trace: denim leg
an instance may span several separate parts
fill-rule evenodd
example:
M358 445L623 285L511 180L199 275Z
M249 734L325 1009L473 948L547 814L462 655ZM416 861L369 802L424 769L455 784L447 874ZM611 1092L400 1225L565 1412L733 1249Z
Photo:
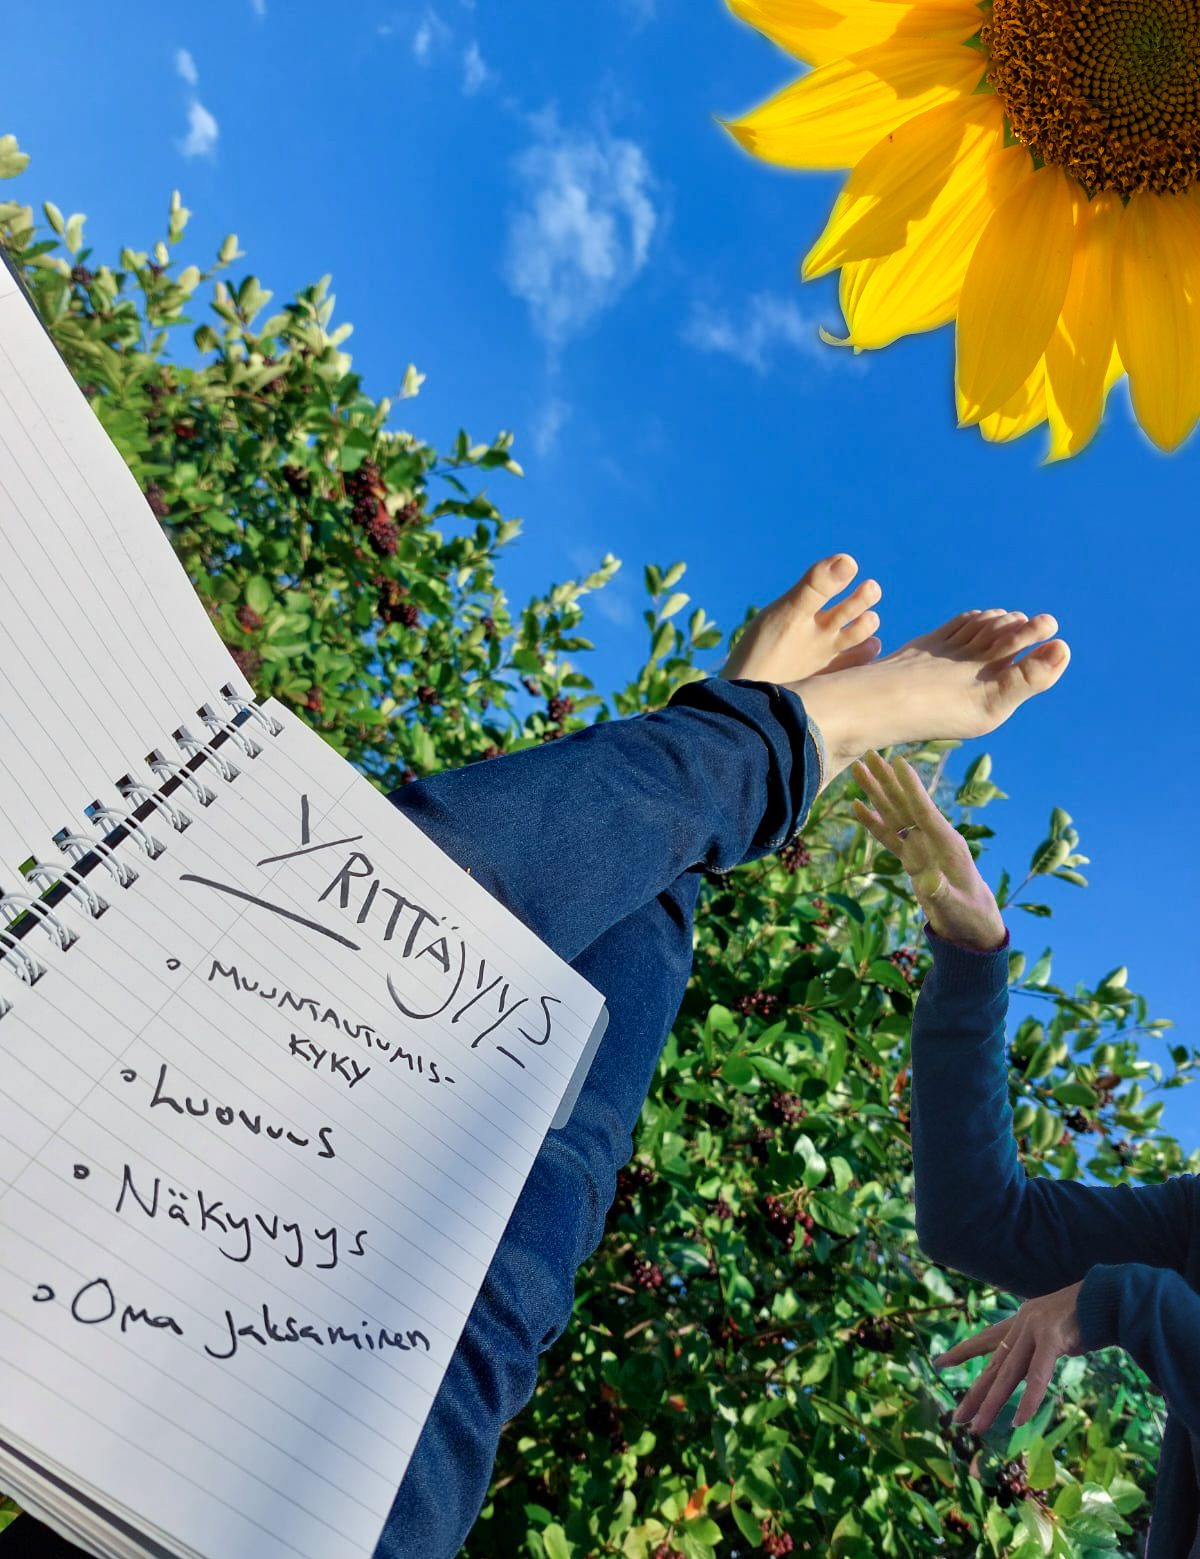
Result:
M528 922L604 995L611 1015L608 1028L566 1128L548 1132L497 1250L392 1507L374 1559L454 1559L485 1503L501 1431L527 1404L536 1388L539 1357L565 1331L573 1310L576 1269L596 1250L667 1035L679 1010L691 969L694 913L701 877L694 862L723 870L782 846L806 816L816 794L821 764L798 698L758 683L690 685L662 714L589 729L561 742L485 766L532 759L516 793L477 796L485 816L512 823L511 842L519 862L515 881L494 852L476 875L517 913L534 909L560 918ZM542 761L585 736L607 739L561 787ZM563 846L572 853L582 844L605 888L582 896L557 880L572 864L557 858ZM416 785L392 798L445 850L467 865L449 828L433 828L427 797L415 812L404 805ZM623 906L642 902L576 953L575 943L616 904ZM486 847L472 840L467 851L482 864L497 835L492 823ZM667 885L654 879L661 864L682 869ZM468 769L424 782L426 789L476 772ZM673 719L678 707L704 715L702 723ZM651 747L636 739L654 721ZM743 717L736 725L722 712L731 706ZM586 788L565 805L578 777ZM449 804L436 815L439 826L452 816ZM728 762L732 744L743 754L740 762Z
M610 1023L565 1129L548 1131L496 1252L400 1486L373 1559L450 1559L459 1553L485 1502L503 1426L526 1406L536 1388L540 1355L565 1331L573 1311L576 1271L599 1245L615 1193L617 1171L632 1156L634 1132L665 1041L681 1003L691 967L693 913L702 875L694 870L600 937L572 965L604 993L610 1009Z
M791 691L764 682L709 680L680 688L666 708L628 719L593 725L554 742L433 776L392 793L393 803L568 963L605 931L645 904L696 864L721 872L781 849L804 820L818 789L818 761L802 701Z

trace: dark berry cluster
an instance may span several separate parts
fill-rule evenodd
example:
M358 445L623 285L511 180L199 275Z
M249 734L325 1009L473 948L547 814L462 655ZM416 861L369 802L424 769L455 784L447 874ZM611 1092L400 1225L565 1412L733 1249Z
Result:
M953 1451L962 1461L970 1461L980 1443L980 1438L964 1424L956 1424L953 1419L953 1409L947 1409L939 1415L939 1424L943 1432L950 1438Z
M1065 1117L1065 1122L1072 1132L1079 1133L1086 1133L1092 1131L1092 1125L1087 1116L1077 1108Z
M491 744L484 749L480 756L484 760L498 757L503 755L503 750L494 744Z
M957 1511L952 1510L942 1517L942 1523L946 1532L957 1536L968 1537L973 1536L973 1530L969 1521L964 1515Z
M261 628L264 623L264 618L247 604L243 604L236 613L236 619L244 631L251 632Z
M623 1454L629 1447L623 1435L620 1418L612 1402L602 1397L599 1401L592 1404L585 1410L584 1421L588 1429L595 1434L608 1436L614 1453Z
M1021 1457L1004 1464L998 1476L998 1487L996 1493L997 1502L1003 1509L1027 1496L1030 1491L1025 1475L1026 1469L1025 1457Z
M246 680L252 683L261 671L263 664L262 656L257 651L236 646L227 645L233 658Z
M733 1316L719 1316L710 1318L706 1325L707 1332L714 1344L720 1347L724 1347L736 1341L741 1335L741 1330Z
M713 1207L713 1214L719 1219L723 1221L730 1220L733 1216L733 1210L729 1203L723 1197L719 1197Z
M652 1264L636 1254L632 1254L629 1259L629 1263L634 1283L638 1287L648 1291L654 1291L661 1288L664 1280L661 1268L656 1264Z
M742 996L737 1001L737 1010L747 1016L756 1015L764 1019L770 1019L776 1015L780 1006L780 998L778 994L759 990Z
M94 275L87 267L80 265L75 265L70 272L70 278L73 284L83 288L90 287L94 279Z
M559 739L566 734L561 728L550 728L541 734L540 740L543 744L552 741Z
M913 949L903 947L893 951L887 955L888 961L898 968L907 982L912 983L915 977L915 967L918 957L917 952Z
M790 874L794 874L799 869L807 867L811 864L811 853L797 835L778 852L780 862Z
M1122 1080L1116 1073L1106 1073L1097 1078L1094 1085L1098 1095L1098 1107L1106 1107L1111 1101L1112 1093Z
M763 1518L761 1522L762 1541L761 1545L764 1552L776 1559L792 1552L794 1547L793 1538L786 1533L771 1533L769 1518Z
M480 619L484 632L485 639L490 640L494 638L496 630L496 626L493 618L489 615L485 615Z
M323 694L320 688L314 686L309 689L306 696L305 707L311 712L319 714L324 712Z
M301 468L290 464L285 464L281 469L281 475L284 481L294 496L301 499L311 497L312 487L311 479L308 473Z
M411 629L419 624L419 611L415 604L405 599L408 595L408 588L398 580L378 576L376 581L380 591L377 603L377 614L384 623L391 624L398 622Z
M346 490L352 501L351 517L354 523L362 527L373 550L380 556L393 556L398 547L398 528L389 515L385 501L385 490L379 469L373 460L365 460L358 469L345 477Z
M812 922L814 930L820 931L829 929L831 922L826 918L818 918ZM826 901L819 897L814 897L811 902L813 908L819 911L824 910L827 906Z
M794 1209L787 1208L780 1198L769 1192L765 1198L764 1206L768 1225L781 1241L785 1248L790 1249L794 1243L797 1215Z
M528 676L522 679L523 687L533 696L538 696L540 693L540 687L537 680L533 676Z
M423 705L429 707L440 702L440 695L437 690L430 686L425 685L418 688L417 693L418 701Z
M157 518L164 518L170 513L170 506L164 491L158 484L151 482L144 490L144 494L148 503Z
M548 701L547 710L548 719L556 724L561 725L574 709L574 702L572 698L555 695Z
M406 786L416 781L419 778L415 771L410 768L405 768L401 775L400 780L401 785Z
M665 1542L657 1546L653 1552L652 1559L685 1559L684 1553Z
M805 1118L808 1114L799 1097L793 1093L780 1091L771 1096L768 1107L769 1111L781 1124L792 1125Z
M287 388L287 378L285 373L267 382L264 386L264 390L276 393L281 393ZM263 359L263 366L274 366L278 360L272 355L266 355Z
M895 1344L894 1327L885 1319L869 1318L861 1323L852 1334L852 1340L857 1346L869 1351L891 1354L894 1350Z
M652 1170L642 1164L628 1164L617 1171L617 1187L613 1205L619 1212L629 1209L636 1190L644 1189L654 1184L656 1178Z

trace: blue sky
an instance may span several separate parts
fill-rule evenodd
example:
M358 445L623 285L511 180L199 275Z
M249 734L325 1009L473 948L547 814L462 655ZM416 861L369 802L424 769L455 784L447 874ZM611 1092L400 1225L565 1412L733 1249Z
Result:
M1033 959L1052 944L1056 984L1093 983L1121 963L1174 1044L1197 1045L1195 805L1197 693L1191 588L1200 549L1194 520L1200 444L1164 458L1135 427L1122 386L1093 445L1077 459L1043 469L1044 431L1000 447L954 427L949 328L858 357L819 342L818 324L841 333L835 278L800 285L797 261L821 229L842 175L787 172L748 159L715 121L755 106L802 69L712 0L508 0L364 1L334 9L303 0L215 0L201 10L130 1L97 17L82 0L59 0L53 48L37 8L17 6L6 20L5 132L33 157L28 173L0 194L86 213L94 264L162 238L172 189L194 213L176 262L207 265L230 230L245 252L232 274L255 273L280 304L327 272L368 394L395 396L410 360L427 376L418 400L397 403L393 421L444 448L462 425L477 439L510 428L525 479L499 474L490 493L525 532L504 554L499 579L512 607L615 554L625 563L610 587L584 600L596 652L579 660L602 692L626 683L646 658L642 563L688 561L683 587L727 631L790 584L816 556L847 549L881 582L885 651L969 606L1055 612L1074 659L1062 682L995 734L952 757L951 778L984 749L1008 798L975 815L998 831L982 870L1020 880L1057 804L1073 815L1091 887L1040 886L1055 918L1009 914L1014 943ZM1191 1150L1200 1146L1200 1087L1170 1093L1162 1123ZM1043 1007L1018 998L1011 1021Z

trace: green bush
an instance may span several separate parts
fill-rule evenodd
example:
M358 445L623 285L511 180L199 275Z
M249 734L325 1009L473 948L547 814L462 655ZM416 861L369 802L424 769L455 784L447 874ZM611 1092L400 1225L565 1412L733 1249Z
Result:
M927 958L907 877L849 813L845 776L819 798L802 842L706 885L699 908L694 973L651 1091L601 1247L579 1275L574 1322L545 1359L536 1397L504 1433L488 1502L463 1554L559 1559L798 1552L842 1557L1142 1555L1163 1417L1159 1396L1120 1349L1064 1362L1032 1423L1013 1431L1009 1408L982 1442L946 1426L955 1398L940 1382L929 1357L1013 1308L1012 1301L926 1260L915 1246L907 1083L911 1012ZM174 265L188 214L174 195L165 244L121 252L119 269L90 263L82 219L43 204L49 235L38 238L31 207L0 203L0 234L74 375L134 473L222 635L259 691L287 702L380 788L560 736L584 725L660 706L724 637L699 609L680 627L684 565L645 568L650 656L635 681L607 701L566 657L589 649L580 601L617 572L616 558L512 613L494 580L497 554L519 531L474 484L487 471L520 474L506 433L483 445L460 433L449 456L387 425L392 405L365 395L331 324L328 276L255 327L271 296L253 276L213 284L202 323L188 317L203 288L241 256L231 235L210 270ZM1141 1034L1164 1027L1116 969L1093 989L1052 985L1050 952L1010 954L1010 987L1036 999L1036 1014L1011 1025L1012 1099L1027 1174L1151 1183L1199 1164L1158 1128L1164 1090L1185 1084L1199 1056L1174 1047L1172 1076L1138 1053ZM1051 907L1016 898L1037 877L1085 886L1070 817L1057 807L1016 894L1003 874L1000 905L1047 918ZM993 831L970 817L999 794L981 754L951 799L975 854ZM904 749L934 791L955 742ZM170 360L170 332L191 325L196 367ZM0 177L19 175L27 161L11 136L0 139ZM519 718L520 684L539 702Z

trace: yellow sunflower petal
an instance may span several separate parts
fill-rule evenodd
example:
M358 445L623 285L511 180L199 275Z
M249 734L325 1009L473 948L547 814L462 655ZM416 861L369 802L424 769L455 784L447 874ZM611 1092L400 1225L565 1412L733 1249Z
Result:
M974 34L981 25L980 12L972 0L924 0L884 5L877 0L830 0L826 5L817 0L726 0L732 12L795 57L812 65L822 65L895 37L925 37L961 43Z
M1129 377L1132 405L1139 424L1160 448L1170 452L1187 437L1200 414L1200 205L1185 196L1142 194L1132 196L1118 224L1113 259L1113 296L1116 343Z
M763 160L797 167L848 168L888 133L929 108L971 92L981 79L983 63L976 51L953 43L904 38L864 50L812 70L741 120L724 125L743 148Z
M1061 309L1070 279L1073 245L1072 203L1067 181L1060 168L1047 165L1019 183L985 226L966 270L958 311L956 383L962 423L977 421L999 408L1028 376L1042 356Z
M801 273L812 280L848 262L890 254L906 245L910 226L931 215L938 202L960 198L958 191L945 193L954 175L969 171L976 181L983 176L983 163L1003 134L1003 107L994 95L967 96L929 110L888 134L857 163L837 199L824 232L804 260Z
M999 409L979 421L980 432L986 440L995 442L1012 440L1022 435L1047 418L1046 376L1044 360L1039 360L1033 371Z
M1078 453L1093 437L1103 413L1115 351L1112 293L1112 253L1123 205L1118 194L1105 191L1089 199L1078 184L1072 186L1074 217L1074 248L1071 275L1061 314L1046 348L1045 363L1051 442L1048 463ZM1117 377L1122 372L1118 355Z
M882 348L905 334L937 328L954 318L974 243L995 209L1005 200L1020 178L1029 176L1030 162L1026 149L1019 146L1003 148L1002 111L995 97L987 96L979 101L995 105L996 120L992 152L983 158L982 170L972 158L954 168L938 202L927 217L910 224L907 246L887 256L846 264L841 272L840 299L850 332L846 342L857 350Z

